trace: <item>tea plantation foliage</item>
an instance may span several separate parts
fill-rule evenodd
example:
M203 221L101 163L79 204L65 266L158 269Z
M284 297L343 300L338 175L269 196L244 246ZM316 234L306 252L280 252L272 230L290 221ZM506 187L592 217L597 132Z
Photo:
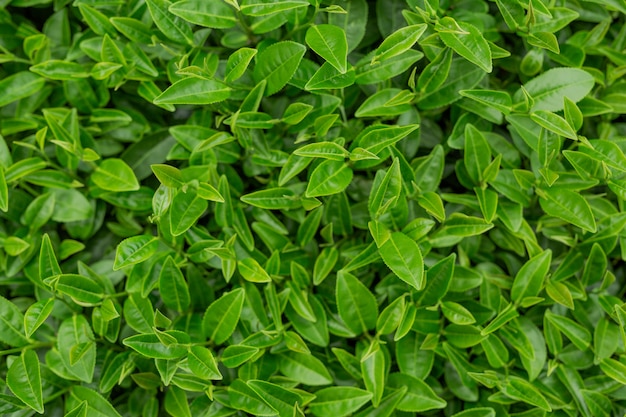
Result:
M0 0L0 413L5 416L246 416L452 416L459 417L622 416L626 411L626 268L626 0Z

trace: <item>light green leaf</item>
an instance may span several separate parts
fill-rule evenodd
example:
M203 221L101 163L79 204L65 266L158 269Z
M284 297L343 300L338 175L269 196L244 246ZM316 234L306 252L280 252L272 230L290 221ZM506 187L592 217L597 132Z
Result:
M278 413L273 407L269 406L257 392L248 386L245 382L240 379L236 379L229 384L228 391L230 405L234 408L256 416L274 416Z
M258 17L263 16L271 15L275 13L286 12L291 10L303 8L309 6L309 2L302 0L285 0L278 2L263 0L249 0L243 2L239 9L245 15Z
M223 2L216 1L190 0L181 0L172 4L168 7L169 12L193 24L216 29L228 29L234 27L237 22L233 9Z
M14 347L19 347L27 345L29 342L25 336L23 330L24 316L17 307L17 306L5 298L0 295L0 341Z
M458 22L451 17L447 16L437 22L434 28L439 34L442 41L460 55L476 65L488 73L492 72L491 51L489 45L478 28L469 23L460 21Z
M20 356L14 360L7 372L6 379L7 385L14 394L27 405L42 415L44 411L42 392L42 387L39 360L36 353L32 350L24 350Z
M154 104L161 105L173 104L198 105L205 105L223 101L230 97L231 92L231 88L216 80L211 80L192 77L181 79L173 84L153 100Z
M353 387L329 387L316 392L316 397L309 407L312 414L321 417L329 416L342 417L347 416L359 409L363 405L369 401L372 397L372 393Z
M257 49L247 48L244 47L239 49L231 54L228 59L226 66L226 74L223 80L227 83L233 82L240 78L244 74L250 63L257 53ZM200 2L203 4L216 4L214 3Z
M0 99L0 108L14 101L22 99L30 96L41 90L45 84L45 80L39 76L31 72L23 71L4 77L0 82L0 89L3 93Z
M501 389L506 396L518 401L522 401L526 403L540 408L548 412L553 410L545 398L538 389L529 382L521 378L514 376L509 376Z
M24 329L27 337L30 337L45 321L51 313L54 306L54 297L37 301L28 308L24 315Z
M261 283L271 282L271 278L267 272L263 268L254 258L249 257L244 259L237 262L237 266L240 273L244 279L250 282Z
M544 280L549 270L552 257L552 252L548 249L533 257L522 266L516 275L511 288L511 300L518 304L526 297L534 297L538 296L543 286Z
M544 191L539 200L542 209L548 214L563 220L590 232L595 233L597 229L595 219L588 202L579 194L573 191L563 188L552 188Z
M301 203L295 198L295 194L292 190L287 188L277 187L253 192L242 196L241 201L252 206L270 210L288 210L297 208L301 206Z
M534 103L530 110L534 112L541 110L554 112L564 109L564 97L568 97L572 101L576 103L583 99L590 92L593 87L595 82L593 77L587 72L581 69L573 68L553 68L532 79L524 84L524 88L533 99ZM520 89L514 96L514 102L521 102L523 98L523 93Z
M386 363L386 356L379 346L373 344L377 350L361 359L361 372L366 389L372 394L372 405L376 407L380 404L385 387Z
M124 240L117 246L115 260L113 269L116 270L145 261L155 254L159 245L158 239L152 236L145 235L131 237Z
M154 22L159 29L166 37L175 42L183 44L193 44L193 34L189 25L180 18L172 14L168 8L173 4L167 0L146 0L146 4ZM173 105L177 103L169 103Z
M417 290L421 290L424 286L424 264L420 249L416 242L411 239L401 232L394 232L379 249L380 254L386 265L402 280Z
M77 304L85 306L92 306L100 303L104 296L104 289L101 284L90 278L76 274L62 274L57 277L55 288L58 292L69 296Z
M347 52L348 48L346 34L342 28L331 24L312 25L306 32L305 39L308 46L343 75L347 70Z
M279 354L279 369L287 378L306 385L313 386L328 385L333 383L333 379L324 364L317 358L310 354L301 353L291 351Z
M139 189L139 184L134 172L127 163L120 159L114 158L110 158L103 161L92 175L91 178L97 186L104 190L116 192L135 191Z
M265 96L271 96L283 88L292 77L296 71L300 62L306 51L306 47L298 43L291 41L285 41L271 45L258 55L256 59L256 64L253 74L254 79L257 84L266 79L267 85L265 92Z
M205 212L208 207L208 203L205 199L201 197L195 192L189 190L186 192L179 191L173 199L169 211L171 220L170 221L171 232L173 236L177 236L181 235L191 228Z
M121 415L111 404L111 403L94 390L81 386L75 385L71 387L70 396L70 400L68 400L68 405L70 409L81 406L81 404L86 403L87 407L86 415L90 417L121 417Z
M341 73L327 62L326 61L305 85L305 90L309 91L331 89L340 89L348 87L355 83L355 76L354 69L351 68L345 72Z
M384 61L401 54L410 49L427 29L427 25L422 23L401 28L386 37L378 48L377 48L374 56L372 62Z
M560 315L555 314L548 310L545 315L546 318L575 345L579 349L583 351L589 347L592 339L591 333L583 326L568 318Z
M577 140L577 136L576 132L563 117L548 111L543 110L539 110L532 113L530 116L532 120L544 128L556 134L573 140Z
M145 357L156 359L171 360L182 358L187 355L187 348L183 343L189 343L189 336L185 333L181 332L171 333L174 331L170 331L161 335L163 339L168 341L167 345L155 334L139 334L125 338L122 342L124 345L129 347Z
M212 303L207 309L204 315L202 326L205 335L217 344L222 344L231 336L235 329L241 315L245 294L243 288L238 288L223 295Z
M168 256L161 268L159 276L159 292L164 303L167 307L183 312L189 308L190 300L189 288L180 269L172 257Z
M398 373L392 373L387 380L390 387L398 389L403 387L407 387L407 392L396 408L399 410L409 412L420 413L425 411L444 408L447 404L445 400L436 395L434 391L424 382L416 378L406 374Z
M346 189L352 180L353 176L353 171L347 164L342 161L329 160L325 160L315 168L311 174L307 188L305 192L305 197L317 197L330 195L339 193Z
M376 301L373 295L363 283L358 278L351 274L340 271L338 274L336 288L336 300L339 313L340 316L348 328L355 333L359 334L375 328L378 314L378 309Z

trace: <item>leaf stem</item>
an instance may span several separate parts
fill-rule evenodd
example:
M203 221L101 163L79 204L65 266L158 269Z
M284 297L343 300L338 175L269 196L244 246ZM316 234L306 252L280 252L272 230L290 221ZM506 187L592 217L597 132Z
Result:
M0 356L4 356L16 353L20 353L26 350L43 348L50 347L54 346L54 342L40 342L38 343L34 343L30 345L25 346L16 348L8 349L0 351Z

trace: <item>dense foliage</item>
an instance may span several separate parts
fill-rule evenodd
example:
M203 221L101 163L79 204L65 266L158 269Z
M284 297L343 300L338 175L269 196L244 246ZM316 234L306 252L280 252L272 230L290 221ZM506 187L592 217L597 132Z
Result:
M464 417L513 416L612 416L626 413L625 289L626 225L626 0L57 0L0 0L0 411L1 415L100 416L384 416L440 415Z

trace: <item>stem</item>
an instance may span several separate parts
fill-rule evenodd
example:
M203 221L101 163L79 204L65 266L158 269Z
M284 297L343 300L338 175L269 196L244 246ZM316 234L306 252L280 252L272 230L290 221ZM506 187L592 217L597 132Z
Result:
M33 344L22 347L9 349L0 351L0 356L3 356L12 354L16 353L20 353L26 350L44 348L50 347L54 346L54 342L41 342L37 343L33 343Z

